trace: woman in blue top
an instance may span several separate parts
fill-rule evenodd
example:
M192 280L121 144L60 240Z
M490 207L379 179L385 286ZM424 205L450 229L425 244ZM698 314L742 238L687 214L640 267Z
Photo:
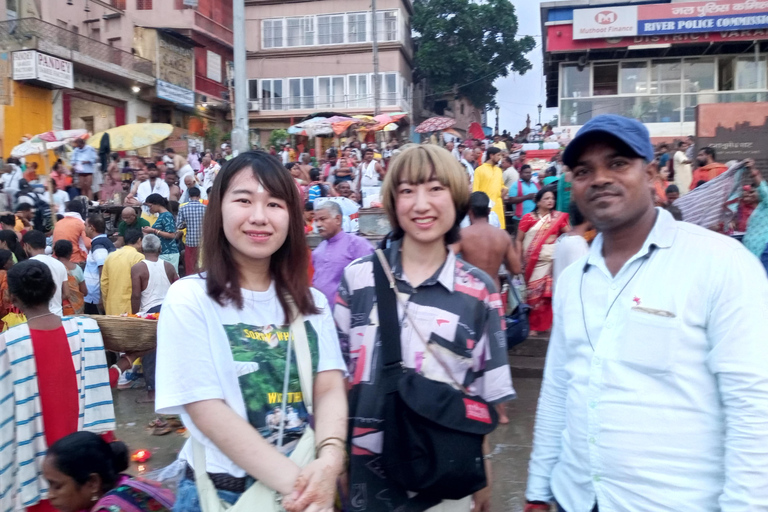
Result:
M151 214L158 214L158 218L152 226L143 228L144 234L154 234L161 238L161 251L160 258L172 264L177 272L179 263L180 255L178 246L176 240L176 224L172 214L168 210L168 200L159 194L155 193L149 195L145 201L145 205L149 206Z

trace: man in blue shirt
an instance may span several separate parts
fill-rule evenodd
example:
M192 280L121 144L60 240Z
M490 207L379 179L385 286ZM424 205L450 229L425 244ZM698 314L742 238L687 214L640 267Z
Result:
M526 214L532 212L536 207L534 199L536 194L541 187L536 183L531 180L532 176L532 171L530 165L526 164L520 168L520 178L509 188L509 203L513 206L514 214L514 225L513 232L517 232L517 225L522 217Z
M94 168L94 163L99 160L95 148L86 145L84 139L78 138L74 142L75 146L71 161L73 170L78 175L78 186L80 189L80 194L86 196L91 200L93 199L91 190Z

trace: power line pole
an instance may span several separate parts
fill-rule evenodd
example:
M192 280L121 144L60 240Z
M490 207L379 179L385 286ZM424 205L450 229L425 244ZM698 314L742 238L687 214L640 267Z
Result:
M248 135L248 121L246 75L245 11L244 0L233 0L233 32L234 82L234 95L229 100L234 102L234 112L232 138L232 149L241 152L249 150Z
M374 115L380 115L380 104L381 78L379 72L379 60L377 34L377 15L376 0L371 0L372 20L372 46L373 60L374 82Z

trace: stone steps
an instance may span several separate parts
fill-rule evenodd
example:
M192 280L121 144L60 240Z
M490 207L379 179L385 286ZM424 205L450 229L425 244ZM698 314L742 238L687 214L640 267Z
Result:
M513 378L542 378L549 337L540 335L529 337L526 341L508 350L509 362Z

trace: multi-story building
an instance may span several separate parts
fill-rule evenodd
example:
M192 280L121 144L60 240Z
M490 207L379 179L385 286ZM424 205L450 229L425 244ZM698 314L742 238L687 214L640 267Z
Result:
M560 125L573 132L597 114L612 113L636 118L645 123L653 138L668 139L696 133L696 106L702 104L768 101L768 25L765 21L765 3L737 0L682 2L666 0L566 0L541 3L544 68L546 77L547 107L558 107Z
M353 0L246 0L246 22L249 112L252 143L265 145L273 129L286 128L313 112L334 112L347 115L374 113L374 98L372 32L374 20L368 4ZM413 56L410 34L410 19L413 7L410 0L378 0L375 18L379 58L381 112L410 111Z
M129 123L164 122L172 124L177 128L168 143L185 151L189 129L199 132L206 123L224 124L227 110L226 63L232 59L232 25L231 4L215 0L199 0L193 8L184 0L9 0L0 3L0 24L0 104L4 105L1 136L2 154L6 158L22 136L55 129L83 128L95 132Z

